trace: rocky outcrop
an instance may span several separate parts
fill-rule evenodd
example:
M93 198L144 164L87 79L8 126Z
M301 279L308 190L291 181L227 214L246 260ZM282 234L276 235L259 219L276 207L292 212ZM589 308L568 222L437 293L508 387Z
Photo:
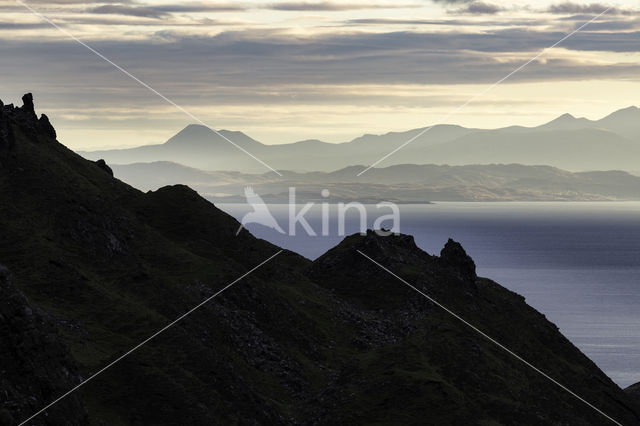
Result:
M23 105L20 107L16 107L12 104L4 105L0 100L0 148L10 148L15 141L13 125L18 125L23 133L28 136L31 140L38 141L56 140L56 132L45 113L38 118L35 109L32 93L27 93L22 97Z
M35 119L37 118L35 111L34 103L33 101L33 97L31 93L27 93L22 97L23 105L20 109L21 111L27 118L36 120Z
M33 307L21 292L15 288L10 273L5 267L0 265L0 343L0 421L0 425L5 426L14 425L26 419L80 382L76 364L66 348L61 342L54 326L45 313ZM87 415L79 396L75 393L51 408L45 415L35 419L31 424L80 425L87 423Z
M463 279L469 281L473 281L477 279L475 262L473 260L465 251L461 244L451 239L450 238L440 253L440 264L452 270Z
M403 265L403 268L422 268L424 274L443 275L448 279L441 281L443 288L445 282L452 286L455 281L460 286L474 289L477 277L475 263L459 243L450 239L443 248L439 257L429 255L417 246L412 236L402 234L383 236L370 229L364 236L359 234L348 237L339 245L316 260L310 268L309 275L321 285L326 286L340 294L352 296L360 301L367 301L375 303L377 298L381 306L391 307L390 301L396 297L401 306L406 306L399 294L405 293L397 291L398 283L388 280L389 275L373 265L364 255L385 264ZM353 279L338 280L334 277L344 276L345 272L353 275ZM370 267L354 268L354 265L370 263ZM361 285L363 274L366 274L366 285ZM390 299L389 294L396 295Z
M103 159L99 159L101 160L97 160L95 163L99 168L106 172L111 176L113 176L113 172L112 170L106 163Z
M57 135L55 129L52 124L51 124L47 115L43 114L42 114L39 121L39 126L42 130L43 134L50 138L55 139L56 139Z

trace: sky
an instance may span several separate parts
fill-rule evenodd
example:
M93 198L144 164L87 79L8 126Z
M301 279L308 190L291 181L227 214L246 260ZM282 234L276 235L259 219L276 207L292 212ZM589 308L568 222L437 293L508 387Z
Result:
M38 112L47 114L58 131L59 140L71 148L89 150L161 143L195 120L139 84L22 5L22 1L213 128L243 131L261 142L271 144L313 139L343 143L363 134L407 130L441 122L453 110L612 5L609 12L449 118L445 122L471 127L492 128L516 124L534 126L566 113L597 119L625 106L640 105L640 0L630 0L605 3L518 0L508 1L437 0L245 1L176 1L0 0L0 100L19 104L22 93L33 92Z

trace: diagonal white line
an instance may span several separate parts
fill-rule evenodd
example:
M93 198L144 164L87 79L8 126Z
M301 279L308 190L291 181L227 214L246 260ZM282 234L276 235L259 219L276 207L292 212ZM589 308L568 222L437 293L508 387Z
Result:
M81 387L108 369L116 364L153 339L176 324L201 307L234 285L283 252L283 249L276 253L238 278L196 306L143 341L119 357L61 396L19 424L19 426L24 425Z
M15 0L20 4L30 11L33 14L39 17L67 36L92 52L102 59L107 62L132 79L182 112L195 121L211 130L226 141L252 158L280 176L282 176L282 174L266 163L213 128L184 108L175 102L165 96L152 87L141 80L134 75L105 56L87 44L65 29L61 27L46 16L36 10L22 0Z
M381 158L369 166L364 170L356 175L360 176L386 159L422 136L436 126L445 123L449 118L462 110L467 106L493 89L502 83L557 46L583 29L590 24L594 22L614 7L612 5L601 13L579 27L552 45L542 50L535 56L499 80L478 93L461 105L449 113L434 124L424 129L416 135Z
M449 309L396 274L361 251L357 250L364 257L409 287L417 292L442 309L488 340L520 361L555 384L587 405L612 422L619 426L623 425L563 385L533 365L503 345Z

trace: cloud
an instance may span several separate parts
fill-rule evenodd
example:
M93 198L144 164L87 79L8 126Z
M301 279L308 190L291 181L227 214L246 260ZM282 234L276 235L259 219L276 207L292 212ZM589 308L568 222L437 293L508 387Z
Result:
M123 17L126 15L109 15L103 14L99 15L91 14L85 14L65 17L64 22L67 26L77 25L134 26L139 29L146 26L156 28L159 24L157 20L144 17ZM206 18L192 18L185 20L181 20L166 18L162 20L162 27L169 28L185 27L214 26L237 26L244 23L232 20L225 20ZM50 24L46 23L42 28L50 28Z
M637 31L640 30L640 19L634 19L632 20L619 20L601 21L590 24L591 31L628 31L633 30ZM582 24L577 23L575 28L577 28Z
M480 1L474 1L467 6L463 8L453 11L454 13L471 14L481 15L482 14L496 14L504 10L502 7L493 4Z
M184 4L168 4L155 6L149 5L142 5L130 6L119 4L109 4L87 9L87 12L97 14L109 14L129 16L155 18L163 17L173 13L188 13L240 11L245 10L244 6L229 4L215 4L193 3L186 3Z
M556 42L565 35L561 32L545 32L513 28L472 34L432 32L342 33L338 34L294 37L283 31L227 31L211 37L187 37L171 31L158 32L153 39L122 42L107 40L89 42L92 46L143 80L172 96L199 96L199 92L227 88L238 96L241 91L248 97L255 86L362 84L478 84L491 83L506 75L542 49ZM89 88L88 97L101 93L111 94L109 88L128 87L131 83L98 58L65 41L28 43L14 41L0 44L0 56L13 58L3 69L4 80L17 87L19 82L48 82L51 89L73 84L79 95ZM605 77L637 79L637 62L621 63L601 62L584 55L563 53L563 57L546 55L547 64L535 62L509 81L579 80ZM639 50L637 42L640 32L618 33L581 33L562 46L575 51L635 52ZM49 64L45 75L40 75L42 68L39 64Z
M381 3L366 4L362 3L349 3L329 2L326 1L322 2L285 2L272 4L265 7L267 9L283 11L345 11L352 10L375 9L408 8L415 8L420 6L413 4Z
M597 14L601 13L606 10L608 6L596 3L588 4L580 4L568 2L563 3L549 6L548 12L552 13L561 14L571 14L590 13Z
M27 2L31 4L50 5L71 5L94 4L104 4L109 2L102 0L30 0ZM132 3L132 0L119 0L116 4L128 4Z
M353 19L346 21L347 24L364 25L455 25L459 23L459 21L445 20L412 19L404 19L382 18L362 18L358 19Z
M420 19L369 18L363 18L359 19L354 19L346 21L347 25L414 25L453 26L457 27L468 26L472 27L477 26L506 27L528 26L529 27L548 25L548 21L536 19L525 19L495 20L456 19L442 19L438 20Z
M473 2L475 0L431 0L435 3L445 4L449 5L464 4Z
M241 11L247 10L245 6L239 4L227 3L181 3L179 4L171 4L152 6L154 10L170 13L186 13L209 12L218 12Z
M87 10L88 13L99 14L107 14L153 18L159 18L167 14L150 7L130 6L112 4L114 5L104 5L88 9Z
M585 4L581 4L570 2L559 3L548 7L547 12L555 14L585 14L596 15L602 13L609 8L607 15L636 15L640 13L639 11L635 10L624 9L616 7L611 7L604 4L597 3Z
M0 29L5 30L29 29L50 28L50 24L45 22L29 23L14 22L4 21L0 21ZM64 26L63 24L60 25Z

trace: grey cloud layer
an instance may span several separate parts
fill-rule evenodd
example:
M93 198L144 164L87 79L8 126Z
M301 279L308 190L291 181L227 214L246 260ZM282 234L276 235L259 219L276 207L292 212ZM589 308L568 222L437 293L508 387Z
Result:
M401 25L405 26L409 25L440 26L477 27L513 27L526 26L530 28L535 26L548 25L547 21L536 19L528 19L524 18L505 20L486 20L458 19L444 19L440 20L420 19L404 19L382 18L364 18L349 20L346 24L357 25Z
M264 10L289 11L349 11L371 9L399 9L404 8L411 9L420 7L420 3L401 3L390 1L371 3L352 3L341 1L317 1L311 2L299 1L247 4L240 2L193 2L157 5L152 2L148 2L129 0L116 1L84 0L30 0L29 3L48 8L53 10L57 5L59 9L66 6L89 6L84 11L90 14L119 14L127 16L140 16L157 18L176 13L231 12L236 11L247 11L251 9ZM11 1L1 5L5 8L18 9Z
M561 39L566 32L545 32L531 29L540 22L528 19L499 21L494 19L477 21L454 19L440 21L360 19L351 21L346 25L406 24L431 25L476 25L484 28L479 32L405 31L374 33L353 31L324 35L293 37L277 30L227 31L213 37L186 37L169 30L155 33L148 40L128 41L87 41L101 52L162 92L180 101L193 102L196 98L219 99L226 104L259 102L265 99L278 103L298 102L305 98L310 104L321 99L316 94L292 93L284 89L290 85L391 84L450 84L465 83L490 84L504 76L523 63L530 56L521 54L529 51L531 56ZM84 48L70 41L19 41L7 39L0 47L0 56L13 59L3 65L3 80L22 91L47 91L57 98L89 105L99 96L101 101L114 105L135 96L137 104L147 101L157 105L156 99ZM549 60L546 64L534 62L509 81L575 80L605 78L639 79L638 63L603 63L575 62L569 58ZM580 51L639 52L640 22L625 17L591 24L588 31L579 33L564 42L561 47ZM41 24L17 24L0 21L0 28L12 29L14 24L41 28ZM162 6L168 11L196 3L174 6ZM499 30L488 29L488 25L493 26L508 25ZM576 26L585 21L564 21Z
M158 18L167 14L150 7L134 7L122 5L103 5L86 10L87 12L97 14L113 14L129 16Z
M169 31L157 33L153 40L120 43L103 41L90 43L119 64L179 94L182 89L210 84L237 87L252 87L257 85L316 84L386 84L391 83L414 84L485 83L495 81L522 63L524 59L505 61L499 54L531 52L531 56L565 36L559 32L545 33L516 28L479 34L399 32L379 34L358 33L302 38L294 38L272 31L225 32L215 37L181 37ZM7 42L0 46L0 56L14 58L4 69L5 76L13 70L17 78L31 74L32 81L47 79L71 80L96 87L128 85L119 74L83 48L70 42L29 43ZM534 63L514 77L512 81L539 81L547 79L576 79L604 77L638 78L638 64L589 64L574 62L569 59L555 59L546 64ZM565 42L564 47L579 51L636 52L640 50L637 42L640 32L603 32L580 33Z
M417 6L413 4L405 4L392 2L367 4L359 3L335 2L330 2L326 1L320 2L287 2L273 3L264 7L267 9L285 11L341 11L356 10L371 9L394 8L412 8Z
M475 0L431 0L435 3L445 4L449 5L456 4L461 4L470 3L474 1Z
M565 2L549 6L546 12L557 14L585 14L596 15L601 13L608 9L607 15L636 15L640 13L638 10L632 10L615 7L611 7L605 4L595 3L586 4L569 2Z
M7 21L0 21L0 29L4 30L25 29L36 29L49 28L51 24L45 23L23 23Z
M476 1L469 4L465 8L458 9L451 11L451 13L462 14L473 14L477 15L490 14L495 14L500 12L504 10L504 8L495 4L487 3L480 1Z
M158 18L167 16L173 13L188 13L211 12L219 12L240 11L245 10L244 6L228 4L183 3L185 4L170 4L154 6L150 5L139 5L133 6L118 4L108 4L88 9L87 12L97 14L116 14L130 16Z

